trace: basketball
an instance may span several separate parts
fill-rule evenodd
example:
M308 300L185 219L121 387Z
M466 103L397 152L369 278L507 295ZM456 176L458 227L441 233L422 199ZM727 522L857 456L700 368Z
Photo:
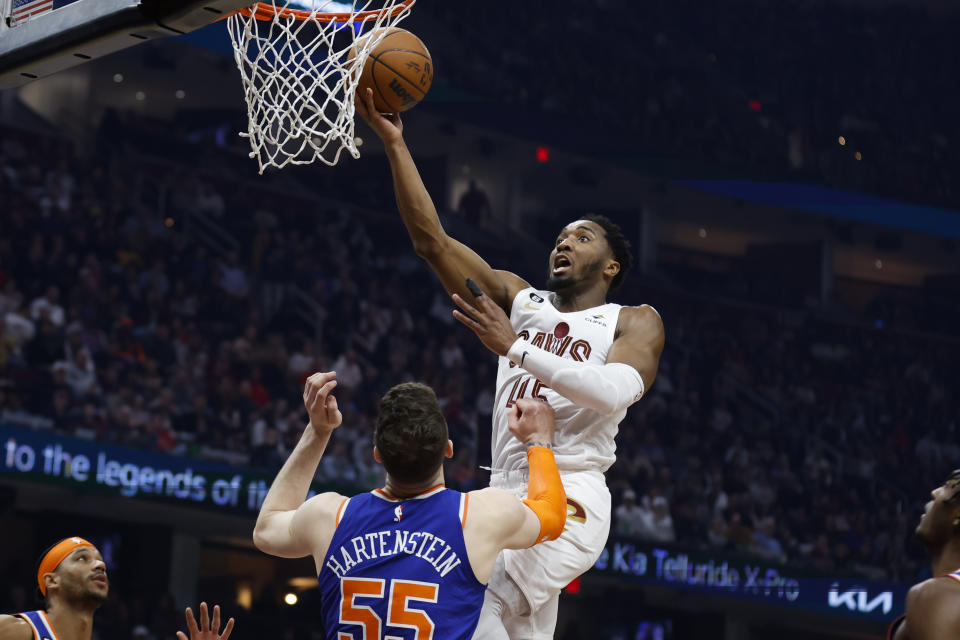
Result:
M392 27L371 52L364 63L358 87L361 92L368 88L373 89L375 108L382 113L394 113L407 111L423 99L431 87L433 75L432 59L425 45L417 36L401 28ZM348 61L354 58L356 50L367 40L378 37L382 32L382 28L363 35L349 52Z

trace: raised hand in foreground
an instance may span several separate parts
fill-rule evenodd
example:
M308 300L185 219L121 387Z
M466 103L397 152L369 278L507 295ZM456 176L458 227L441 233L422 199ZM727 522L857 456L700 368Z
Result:
M191 608L187 607L185 611L186 625L189 632L189 637L181 631L177 631L177 640L228 640L236 622L232 617L228 620L222 634L219 632L220 622L220 610L219 605L214 605L212 624L209 615L207 604L203 601L200 606L200 617L199 627Z

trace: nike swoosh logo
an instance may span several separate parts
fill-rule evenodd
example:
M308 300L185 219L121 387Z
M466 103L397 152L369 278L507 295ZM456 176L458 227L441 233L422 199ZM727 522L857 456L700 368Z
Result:
M541 309L541 307L533 306L529 302L525 304L524 308L535 311Z

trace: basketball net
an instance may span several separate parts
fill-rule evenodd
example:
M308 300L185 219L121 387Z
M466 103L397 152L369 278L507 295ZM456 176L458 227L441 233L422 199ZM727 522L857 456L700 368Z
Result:
M230 16L227 23L243 85L248 117L247 132L239 134L249 139L251 147L250 157L257 159L260 175L269 167L309 164L317 160L331 166L336 165L344 148L355 158L359 157L354 131L354 98L363 65L369 53L387 34L387 27L396 25L408 15L415 0L354 0L350 2L271 0L255 4ZM381 28L373 37L361 39L362 34ZM355 48L355 54L348 62L348 53Z

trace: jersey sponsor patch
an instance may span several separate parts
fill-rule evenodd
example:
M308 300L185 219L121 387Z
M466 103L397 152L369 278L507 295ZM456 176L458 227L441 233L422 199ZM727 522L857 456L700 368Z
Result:
M602 314L597 314L599 315L588 316L583 319L587 322L598 325L602 327L606 327L608 326L605 320L605 316Z
M529 295L531 299L532 300L537 303L541 304L545 302L544 298L535 293L531 292Z

